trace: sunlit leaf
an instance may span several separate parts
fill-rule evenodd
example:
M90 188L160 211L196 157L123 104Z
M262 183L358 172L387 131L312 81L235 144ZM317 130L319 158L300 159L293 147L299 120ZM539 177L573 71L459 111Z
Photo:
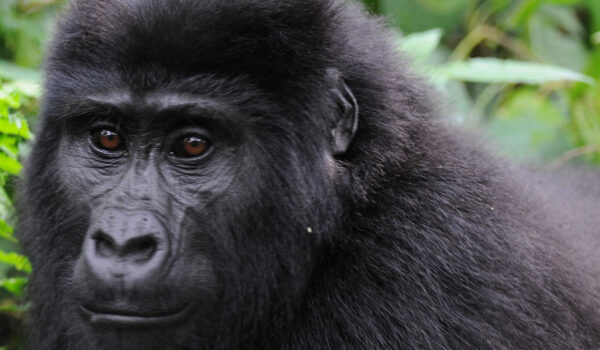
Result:
M5 239L12 242L17 243L17 239L13 236L13 228L7 223L3 220L0 219L0 238Z
M29 138L31 133L25 120L19 118L14 120L4 119L0 119L0 133L20 136L24 138Z
M13 252L6 252L0 251L0 262L11 266L20 271L25 271L23 272L31 273L32 269L28 258L23 255Z
M584 33L585 29L583 24L578 17L576 12L574 8L563 6L546 6L541 9L541 14L542 14L552 20L553 24L557 27L561 29L565 32L574 35L579 35Z
M532 17L528 24L529 33L532 51L545 62L567 68L579 71L583 69L586 59L587 50L581 36L576 33L569 31L571 30L577 32L577 28L567 28L566 25L577 26L570 24L562 24L569 21L561 17L569 18L576 15L572 9L564 9L561 16L552 16L539 13Z
M0 170L8 172L10 174L16 175L17 174L21 171L22 167L21 163L17 160L12 158L5 153L1 152L0 153Z
M0 116L5 117L8 115L8 108L19 108L21 104L20 96L18 92L14 90L5 88L4 84L0 90Z
M3 280L0 280L0 286L15 295L22 297L24 294L25 287L27 282L27 278L19 277L17 278L11 278Z
M586 75L567 69L555 66L543 64L511 60L505 60L493 58L476 58L472 60L451 62L439 68L438 73L450 79L472 82L485 83L511 83L536 84L565 81L581 82L590 84L594 84L594 80Z
M0 60L0 77L13 80L17 80L17 79L30 81L35 82L39 82L41 79L41 75L40 71L32 69L19 66L12 63L4 60Z
M595 32L591 37L593 44L598 45L600 45L600 30L599 32Z
M41 94L41 86L38 82L27 80L15 80L5 84L2 86L4 90L17 92L20 94L30 98L38 98Z
M16 136L4 135L0 134L0 149L12 158L17 158L17 157L19 153L18 143L20 139L20 138Z
M438 47L440 43L443 33L442 29L434 29L423 32L415 33L407 35L399 39L399 49L418 61L424 61L431 56Z
M10 198L3 187L0 187L0 219L6 221L10 220L11 217L13 217L14 211L14 207L12 202ZM2 174L0 171L0 175L2 175L6 176L6 174Z

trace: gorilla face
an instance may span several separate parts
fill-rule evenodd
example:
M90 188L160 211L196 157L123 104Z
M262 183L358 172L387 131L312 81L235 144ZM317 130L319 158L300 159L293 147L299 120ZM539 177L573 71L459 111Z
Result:
M67 294L84 323L74 323L74 331L92 335L95 344L108 344L110 348L136 346L153 347L158 343L151 330L159 330L163 339L168 329L177 334L190 326L195 337L209 336L215 328L242 317L243 302L265 303L260 312L277 312L294 306L289 302L303 289L322 230L334 224L320 218L335 212L333 156L346 150L356 128L357 111L354 98L335 70L329 70L323 82L328 96L327 116L331 121L328 128L307 130L300 127L291 131L277 122L279 113L285 113L282 106L248 92L252 88L220 80L219 91L209 77L200 77L195 83L196 91L183 93L176 90L141 91L127 90L104 93L110 86L70 98L59 121L62 126L57 162L57 179L68 191L69 206L76 207L86 225L80 252L74 256L73 270L66 275L72 287Z
M209 239L211 232L215 232L213 213L225 213L227 209L223 204L240 198L232 189L232 182L240 175L238 165L245 160L238 150L246 136L236 128L227 127L234 113L198 96L190 96L186 99L176 94L154 94L134 101L115 101L106 96L97 96L79 104L86 112L67 119L59 160L60 178L69 180L75 187L73 196L89 207L90 223L74 273L74 282L84 287L78 290L81 310L92 323L118 326L159 325L177 320L197 309L207 310L214 301L216 289L210 253L214 248Z

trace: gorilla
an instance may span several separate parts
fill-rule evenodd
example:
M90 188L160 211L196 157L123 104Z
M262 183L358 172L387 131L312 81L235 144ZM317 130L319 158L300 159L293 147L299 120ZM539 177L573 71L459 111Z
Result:
M57 29L46 60L45 90L37 135L28 160L20 194L21 220L18 232L34 268L29 288L31 307L29 345L32 349L541 349L590 349L600 347L600 219L598 215L600 176L588 170L550 174L519 169L491 156L480 142L442 123L436 99L394 49L392 38L380 20L369 16L359 4L340 0L74 0Z

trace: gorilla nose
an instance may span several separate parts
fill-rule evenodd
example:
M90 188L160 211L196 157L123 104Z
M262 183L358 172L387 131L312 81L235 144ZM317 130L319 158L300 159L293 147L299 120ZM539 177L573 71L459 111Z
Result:
M150 259L156 251L158 244L156 237L150 234L141 235L136 237L131 237L119 243L111 234L101 231L97 231L91 237L95 244L96 254L106 258L112 257L117 259L126 260L130 260L135 262L142 263Z
M110 283L117 279L132 283L150 279L159 270L167 265L166 259L169 248L167 234L164 227L153 213L147 211L131 212L115 209L105 209L91 225L85 240L83 252L83 262L87 270L92 276L105 282Z

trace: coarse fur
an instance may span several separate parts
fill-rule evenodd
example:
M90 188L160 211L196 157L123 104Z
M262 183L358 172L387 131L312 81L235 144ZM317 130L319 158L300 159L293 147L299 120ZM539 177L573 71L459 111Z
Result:
M29 291L32 302L30 348L49 350L141 348L226 349L591 349L600 347L599 260L597 250L580 248L600 245L600 239L592 208L598 208L598 197L585 199L590 213L574 220L549 190L553 187L568 192L571 181L562 186L546 186L536 182L537 175L518 170L489 155L478 143L437 121L436 103L396 51L381 21L368 15L359 5L337 0L81 0L74 2L60 24L46 62L45 92L36 140L27 163L20 203L22 218L18 232L34 268ZM205 282L215 291L209 316L201 312L174 329L118 330L101 334L82 324L71 294L84 287L72 279L90 221L91 206L85 199L86 187L79 182L77 161L65 161L65 116L85 96L125 91L138 97L158 89L209 96L235 106L253 139L245 146L249 151L227 195L209 196L211 212L194 214L199 238L188 248L210 256L215 281L182 266L182 273ZM332 103L325 75L335 68L356 99L359 110L358 130L346 152L332 156L326 152ZM588 175L588 190L599 194L600 176Z

